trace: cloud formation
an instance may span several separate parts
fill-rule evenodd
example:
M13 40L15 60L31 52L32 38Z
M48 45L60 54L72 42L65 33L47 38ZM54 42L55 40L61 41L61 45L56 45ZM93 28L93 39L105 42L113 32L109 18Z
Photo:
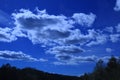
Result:
M120 41L120 34L111 34L110 37L110 39L113 43L116 42Z
M72 17L75 21L76 23L81 25L82 26L90 27L94 22L96 17L97 16L92 13L88 14L80 13L74 13Z
M54 63L52 64L59 65L79 65L79 63L83 63L84 61L84 63L91 62L96 62L101 59L106 62L107 61L110 59L110 56L106 56L100 57L94 55L90 56L74 56L70 55L72 56L68 55L60 55L55 58L59 61L52 62Z
M19 52L4 50L6 51L0 51L0 59L13 60L19 60L32 61L39 61L43 62L47 61L47 60L40 58L42 59L37 59L30 56L31 55L24 54L24 53L20 51Z
M115 25L116 31L116 32L120 32L120 22L116 27Z
M120 11L120 0L116 0L116 3L114 9L116 11Z
M114 32L114 28L112 27L106 27L104 30L105 32L112 33Z
M58 46L54 47L49 50L48 49L48 53L55 54L78 54L83 52L85 51L81 48L77 46L71 45L69 46Z
M34 13L28 10L22 9L21 9L19 13L14 13L12 14L14 18L16 27L23 31L27 32L28 37L34 44L39 43L47 44L48 45L47 43L51 42L55 43L57 42L61 43L61 40L63 44L63 40L68 39L66 38L71 37L71 34L76 32L71 28L75 28L74 24L79 24L83 26L86 25L84 26L88 25L86 26L91 26L95 20L95 15L92 13L88 14L80 13L74 13L72 17L70 18L66 16L62 15L50 15L45 11L47 10L41 10L43 11L37 10L37 14Z
M109 41L114 42L118 42L120 38L120 36L119 32L120 32L119 28L119 24L115 27L104 27L106 28L101 30L97 29L93 29L92 25L95 21L96 17L96 15L90 12L89 14L81 13L73 13L73 16L69 17L64 15L51 15L46 12L46 10L41 10L37 9L36 12L33 12L29 10L23 9L19 10L21 11L12 14L13 18L15 22L14 23L15 27L9 28L0 28L0 41L6 42L10 42L14 41L18 39L18 37L24 37L29 39L34 44L39 44L46 47L50 47L49 48L47 51L47 53L54 54L56 59L63 60L71 60L76 62L76 60L85 60L81 57L72 57L75 55L81 53L85 51L86 50L82 49L82 46L89 47L93 46L107 43ZM84 57L86 61L89 60L94 61L93 58L94 58L92 55L91 59L89 56L85 56L87 57ZM85 27L86 32L84 32L83 27ZM45 61L47 60L41 59L41 61ZM76 28L76 24L78 25ZM59 55L62 54L64 55Z
M0 41L5 42L11 42L16 40L18 38L10 32L14 31L13 30L9 28L0 28Z

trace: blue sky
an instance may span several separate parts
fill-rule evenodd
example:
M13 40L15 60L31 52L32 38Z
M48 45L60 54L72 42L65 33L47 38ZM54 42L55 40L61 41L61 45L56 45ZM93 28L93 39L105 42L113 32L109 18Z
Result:
M75 75L77 76L82 74L86 72L90 72L94 69L95 64L99 59L103 59L105 63L109 59L111 55L113 55L118 58L120 55L119 53L120 51L120 0L75 0L77 1L69 0L26 0L22 1L18 0L1 0L0 7L0 65L7 63L9 63L20 68L28 67L32 67L41 70L52 73L56 73L68 75Z

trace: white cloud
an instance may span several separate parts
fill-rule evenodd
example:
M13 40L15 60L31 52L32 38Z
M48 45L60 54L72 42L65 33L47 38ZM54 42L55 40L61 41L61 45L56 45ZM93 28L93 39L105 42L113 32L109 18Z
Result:
M115 25L116 31L116 32L120 32L120 25L119 23L116 27Z
M101 36L96 36L95 42L94 40L87 44L87 46L97 45L106 43L107 41L107 37L109 36L103 35L99 35Z
M63 41L65 42L63 43L68 44L78 44L83 45L89 41L94 38L95 31L93 30L88 30L88 34L85 35L81 33L79 29L76 29L71 31L71 35Z
M42 43L44 45L48 45L63 44L66 40L67 38L69 41L69 37L71 40L71 41L68 42L74 42L75 40L72 41L72 37L76 36L74 35L75 36L71 36L73 32L74 34L75 30L76 29L71 29L76 27L73 25L77 23L74 22L78 19L82 20L83 22L81 24L84 25L82 24L89 26L91 26L93 23L96 17L93 13L90 13L89 15L82 13L74 13L72 17L67 17L63 15L50 15L45 11L47 10L41 10L41 11L37 9L37 14L34 13L29 10L21 9L20 12L16 13L14 13L12 14L15 20L15 24L17 27L17 29L22 31L23 33L23 31L27 33L27 37L35 44L40 44ZM77 42L82 41L85 39L83 37L83 40L81 39L80 39L81 37L79 38L80 40L77 40ZM79 23L80 25L80 21ZM75 19L72 19L73 18Z
M110 33L113 33L114 29L113 27L107 27L103 30Z
M106 48L106 52L110 53L114 50L113 49L109 48Z
M24 53L20 51L19 52L4 50L6 51L0 51L0 59L13 60L19 60L32 61L41 61L42 62L47 61L47 60L40 58L42 59L38 59L34 58L29 55L25 54Z
M45 43L43 44L50 43L47 41L55 42L55 40L56 40L68 37L70 34L69 29L73 27L74 27L73 24L72 20L67 20L68 18L66 16L62 15L50 15L46 13L48 12L44 11L46 10L40 11L38 9L37 14L35 14L32 12L28 10L22 9L21 9L19 13L13 13L13 16L15 20L15 24L17 27L17 29L21 29L19 30L26 32L28 36L28 37L34 44L39 43Z
M79 47L74 45L69 45L71 46L58 46L54 47L47 51L47 53L56 54L77 54L85 51L83 49Z
M104 35L101 31L95 32L94 30L94 35L92 34L94 38L93 39L92 38L90 42L85 45L89 46L96 45L103 44L107 42L109 36L105 34Z
M44 62L49 61L47 59L41 58L37 61Z
M120 11L120 0L116 0L116 3L114 9L116 11Z
M85 26L89 27L94 23L96 16L97 15L95 15L92 13L88 14L80 13L74 13L72 17L75 21L77 23L81 25L81 26Z
M53 62L56 64L78 64L82 62L93 62L101 58L98 57L93 55L94 56L80 56L79 57L79 53L86 51L80 47L82 46L86 46L85 47L107 43L107 41L115 42L119 41L120 37L120 33L119 35L120 29L119 30L120 26L118 23L118 26L115 27L116 31L116 33L114 33L114 27L107 27L104 29L100 31L101 30L90 29L88 27L92 26L93 22L94 23L96 16L96 15L92 13L88 14L82 13L74 13L72 17L68 17L63 15L51 15L46 12L46 10L41 10L41 11L37 9L37 13L36 11L35 13L29 10L23 9L21 9L20 12L14 13L12 14L13 16L15 27L11 28L0 28L0 41L5 42L11 42L17 40L18 37L23 37L27 38L33 42L33 44L40 44L43 46L49 46L47 53L54 54L56 59L59 61L57 62ZM34 58L29 55L22 53L24 52L5 51L0 51L0 58L4 59L17 60L39 61L44 62L48 60L42 58L38 59ZM77 24L79 24L79 26L86 26L88 29L86 29L86 33L82 32L82 30L74 26ZM108 52L112 52L110 48L106 48L107 53ZM110 34L111 35L106 34L105 32L109 32ZM104 57L104 59L107 59L109 57ZM77 55L78 55L78 56L74 56Z
M56 59L59 60L52 63L55 65L79 65L81 63L86 63L95 62L95 63L99 61L101 58L104 62L108 62L108 60L112 57L108 56L104 56L100 57L94 55L88 56L73 56L67 55L69 56L65 55L66 56L62 55L57 56ZM117 56L116 58L118 58Z
M118 42L120 39L120 34L111 34L110 36L110 40L113 42Z
M5 42L11 42L17 40L17 37L11 33L13 30L9 28L5 27L7 28L0 28L0 41Z

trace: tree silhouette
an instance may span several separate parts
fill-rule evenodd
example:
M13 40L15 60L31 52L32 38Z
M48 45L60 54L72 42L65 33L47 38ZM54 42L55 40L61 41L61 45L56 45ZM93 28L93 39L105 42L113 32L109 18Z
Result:
M69 76L56 74L52 74L45 72L37 70L33 68L29 68L19 69L10 65L11 64L4 64L4 65L0 67L0 80L120 80L120 58L118 58L118 59L113 56L109 59L108 63L104 63L103 60L100 59L96 64L96 65L93 72L89 73L90 74L86 73L83 75L79 77L73 76Z

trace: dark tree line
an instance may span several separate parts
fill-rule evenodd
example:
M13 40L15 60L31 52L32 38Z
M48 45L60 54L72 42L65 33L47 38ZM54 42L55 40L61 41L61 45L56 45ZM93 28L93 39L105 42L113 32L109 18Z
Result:
M0 68L0 80L120 80L120 59L116 59L113 55L108 62L109 63L104 63L103 60L100 60L97 62L93 72L91 73L86 73L83 75L79 77L73 76L60 75L56 74L52 74L41 71L31 68L17 69L19 68L13 67L9 64L2 65Z
M118 59L117 59L113 56L109 59L108 63L104 63L103 60L100 60L97 62L93 72L89 74L84 74L82 77L81 75L82 80L120 80L120 58Z

